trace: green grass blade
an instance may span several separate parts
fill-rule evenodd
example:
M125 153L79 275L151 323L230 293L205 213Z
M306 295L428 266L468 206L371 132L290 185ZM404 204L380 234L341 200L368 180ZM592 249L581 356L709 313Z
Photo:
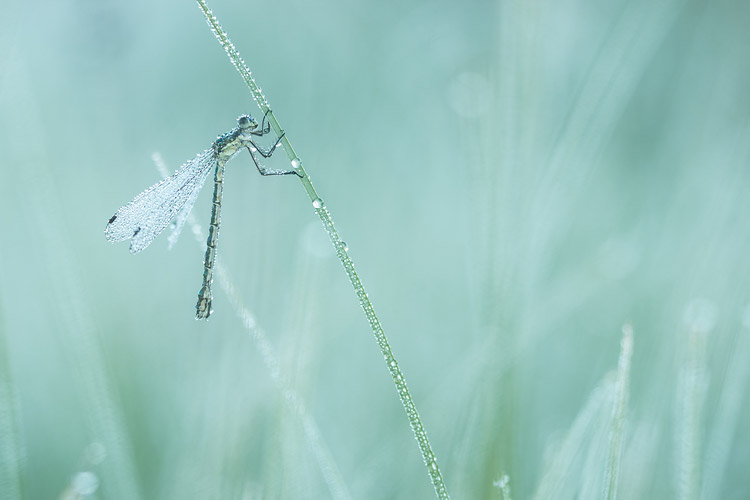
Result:
M633 331L631 325L624 325L623 330L615 391L614 402L610 426L609 448L605 470L604 491L601 498L608 500L615 500L617 496L617 487L620 470L629 389L630 368L633 345Z
M0 489L3 493L3 498L10 500L19 500L23 498L21 480L25 455L25 447L19 427L21 421L19 403L9 361L7 339L2 308L0 306Z
M336 254L344 268L382 353L409 421L411 428L418 443L420 451L438 498L443 499L449 498L436 458L431 448L428 437L408 389L405 379L393 354L381 325L362 283L348 254L346 245L339 236L329 212L318 195L286 135L282 135L281 144L299 175L302 183L335 249ZM279 137L282 133L282 129L260 88L231 41L203 0L196 0L206 18L211 29L245 82L263 113L267 113L269 123Z

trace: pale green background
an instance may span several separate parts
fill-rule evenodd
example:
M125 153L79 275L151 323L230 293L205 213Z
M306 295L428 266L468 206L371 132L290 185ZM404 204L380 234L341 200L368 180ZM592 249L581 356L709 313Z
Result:
M370 2L217 0L210 5L250 66L338 225L402 366L453 498L502 498L493 482L507 472L515 499L531 498L546 476L551 498L598 498L612 402L608 373L617 367L621 326L630 321L635 330L630 399L620 483L620 498L744 499L750 494L750 402L747 385L750 317L741 318L749 300L750 12L747 1L636 1ZM92 499L328 498L332 495L296 412L290 412L261 355L221 291L215 293L215 314L207 324L193 320L203 252L186 229L176 248L167 252L165 235L136 257L103 239L104 224L116 209L159 178L150 157L157 150L173 170L234 125L237 115L258 110L193 2L3 1L0 35L0 388L1 498L58 499L77 472L92 470L101 482ZM228 165L219 257L279 357L280 374L306 407L351 499L430 498L434 493L372 334L304 192L295 178L260 178L245 153ZM208 186L193 211L204 228L210 214ZM104 462L92 458L92 442L107 449ZM281 153L266 164L286 166Z

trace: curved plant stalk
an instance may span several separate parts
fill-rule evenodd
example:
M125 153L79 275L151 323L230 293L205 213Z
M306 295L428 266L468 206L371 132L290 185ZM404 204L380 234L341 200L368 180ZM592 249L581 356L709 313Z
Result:
M211 29L250 90L254 99L277 135L281 137L281 144L298 174L308 196L330 239L352 285L383 355L388 369L390 373L418 444L437 496L440 500L449 498L436 458L431 448L428 437L410 394L404 377L394 356L377 316L347 252L348 248L339 236L329 212L318 195L286 135L282 135L282 129L260 88L256 83L240 55L206 4L204 0L196 0L206 18Z

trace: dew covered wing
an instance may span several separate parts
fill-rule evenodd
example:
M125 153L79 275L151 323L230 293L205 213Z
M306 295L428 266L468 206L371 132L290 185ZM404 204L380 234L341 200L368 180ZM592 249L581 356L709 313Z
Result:
M146 248L166 227L178 213L184 210L189 211L191 207L186 206L187 201L193 204L209 173L216 164L216 155L212 149L208 149L180 167L173 175L163 179L138 195L129 203L118 210L110 219L105 230L105 238L113 242L131 239L130 251L135 254Z

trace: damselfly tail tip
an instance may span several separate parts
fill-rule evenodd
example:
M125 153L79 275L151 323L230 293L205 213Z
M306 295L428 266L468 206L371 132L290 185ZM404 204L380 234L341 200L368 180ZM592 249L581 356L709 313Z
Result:
M213 311L211 307L211 299L210 292L206 293L206 289L203 287L199 293L198 301L196 305L196 319L200 320L207 319Z
M196 307L196 316L195 316L197 320L207 320L213 311L211 308L210 301L206 306L202 308L200 304Z

